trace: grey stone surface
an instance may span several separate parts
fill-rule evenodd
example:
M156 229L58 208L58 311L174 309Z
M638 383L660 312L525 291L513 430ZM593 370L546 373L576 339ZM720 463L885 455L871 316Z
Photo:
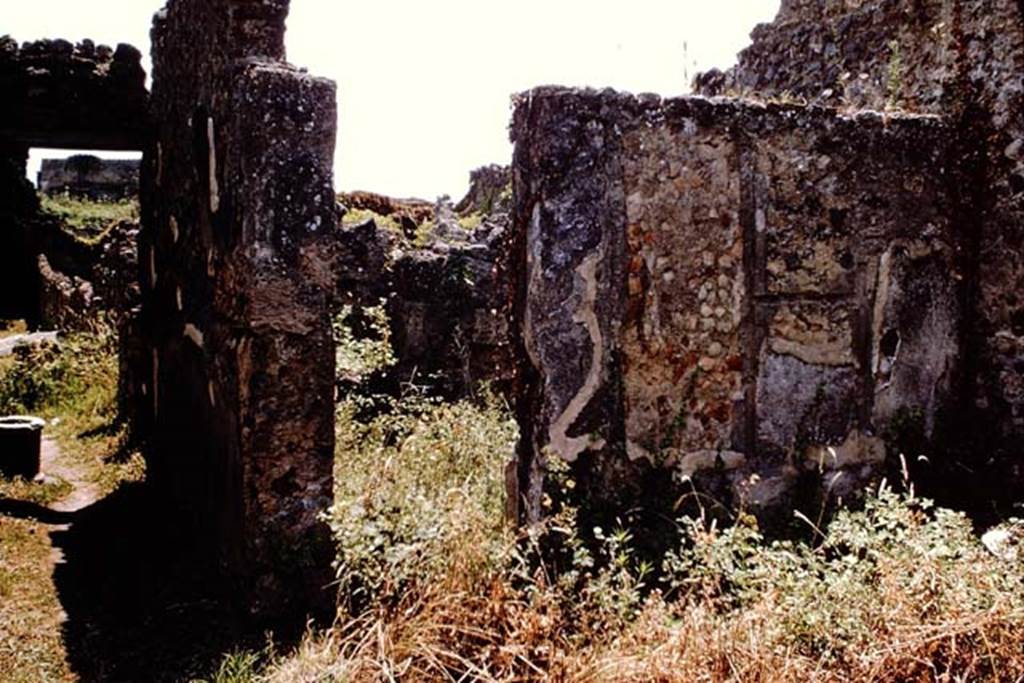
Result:
M0 356L7 356L11 355L16 347L24 345L35 346L46 344L53 344L57 342L59 334L55 331L48 331L13 335L0 339Z

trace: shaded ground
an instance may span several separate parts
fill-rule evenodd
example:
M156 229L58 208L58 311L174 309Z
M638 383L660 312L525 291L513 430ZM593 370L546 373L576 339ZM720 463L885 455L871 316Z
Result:
M186 681L215 669L222 654L243 644L258 645L264 641L258 633L244 638L235 613L213 597L213 585L204 579L206 569L185 557L171 554L171 548L188 546L188 539L174 538L174 525L159 517L142 482L127 482L103 498L104 486L94 470L63 454L54 441L47 438L43 453L44 473L70 483L70 492L54 501L34 502L0 497L0 677L6 683L45 681Z

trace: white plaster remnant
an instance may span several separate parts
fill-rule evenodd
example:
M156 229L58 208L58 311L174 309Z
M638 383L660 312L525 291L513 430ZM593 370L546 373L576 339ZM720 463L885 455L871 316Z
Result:
M182 312L183 309L183 299L182 290L179 285L176 289L176 299L177 309Z
M580 305L572 320L584 325L589 335L592 347L592 357L589 371L582 386L563 412L549 428L549 444L552 451L567 462L574 462L581 452L590 448L602 448L605 442L589 435L570 437L566 434L597 392L601 378L604 356L604 342L598 318L594 309L597 297L597 284L596 269L603 259L606 245L604 238L597 250L588 254L577 268L576 272L583 289Z
M767 221L765 212L762 208L758 208L755 213L755 225L757 233L765 233Z
M172 238L172 242L176 244L179 238L179 227L178 222L175 216L171 214L169 221L169 225L171 233Z
M528 244L527 255L528 290L527 301L534 301L534 294L542 284L542 267L540 250L541 240L538 239L540 230L540 204L535 204L528 229L527 244ZM533 366L539 371L543 371L539 355L534 345L533 324L533 306L527 306L524 313L523 326L523 333L525 350Z
M208 381L208 393L211 406L216 407L217 403L216 402L216 397L215 393L214 384L212 380Z
M219 211L220 202L219 189L217 179L217 163L216 154L214 122L212 117L207 117L207 132L209 156L209 201L211 213L215 214Z
M204 348L204 336L201 330L199 330L193 323L187 323L184 328L183 336L188 338L201 349Z
M892 249L888 249L880 258L878 268L872 326L872 337L874 341L872 352L872 372L877 376L880 369L881 355L880 342L882 335L882 330L885 320L885 312L890 298L889 293L892 271Z
M214 253L212 248L207 249L207 274L209 277L213 277L215 273L214 264Z
M793 357L809 365L842 367L853 365L854 359L848 338L844 338L832 339L812 345L784 338L773 338L769 340L769 346L772 352L778 355L784 355Z

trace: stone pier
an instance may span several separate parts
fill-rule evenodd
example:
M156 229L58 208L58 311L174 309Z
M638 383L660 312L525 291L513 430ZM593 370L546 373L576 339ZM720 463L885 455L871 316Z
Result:
M157 131L142 168L143 231L140 240L140 266L143 289L143 333L148 350L138 392L146 398L148 480L170 512L195 533L199 556L217 558L220 570L238 586L235 592L252 612L276 613L332 604L329 534L318 516L332 503L334 356L328 302L333 280L323 242L338 220L332 177L336 120L335 86L285 62L284 37L288 0L172 0L157 14L153 31L153 111Z

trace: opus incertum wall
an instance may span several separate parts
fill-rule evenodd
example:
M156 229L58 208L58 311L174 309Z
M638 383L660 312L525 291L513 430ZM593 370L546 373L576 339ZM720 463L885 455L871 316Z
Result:
M139 252L144 304L142 325L148 348L139 391L146 401L148 479L169 509L241 588L237 593L256 613L303 609L312 602L331 604L328 532L317 516L332 502L334 357L328 303L333 280L321 242L337 221L332 176L336 118L335 85L285 63L283 42L288 0L173 0L157 14L153 31L153 111L158 133L143 165L143 227Z
M604 512L656 505L671 519L673 502L697 480L724 502L765 514L797 504L803 496L843 496L879 474L888 456L884 433L907 414L919 415L928 432L952 399L960 358L961 304L958 240L950 189L958 181L948 160L949 130L932 117L841 116L829 110L689 98L666 100L604 92L543 88L520 96L513 126L516 205L512 253L520 264L515 311L521 337L518 406L522 430L517 496L523 520L543 517L550 464L556 458L572 465L581 501Z
M966 504L986 503L996 497L1019 501L1024 479L1024 282L1024 4L1016 0L870 0L854 3L841 0L783 0L777 20L754 29L751 46L742 52L734 69L697 76L696 84L705 94L730 93L769 98L784 94L818 104L901 110L939 115L946 118L961 151L954 157L965 178L959 189L969 265L965 275L967 329L964 342L966 372L963 400L946 446L954 451L949 489L959 490Z

